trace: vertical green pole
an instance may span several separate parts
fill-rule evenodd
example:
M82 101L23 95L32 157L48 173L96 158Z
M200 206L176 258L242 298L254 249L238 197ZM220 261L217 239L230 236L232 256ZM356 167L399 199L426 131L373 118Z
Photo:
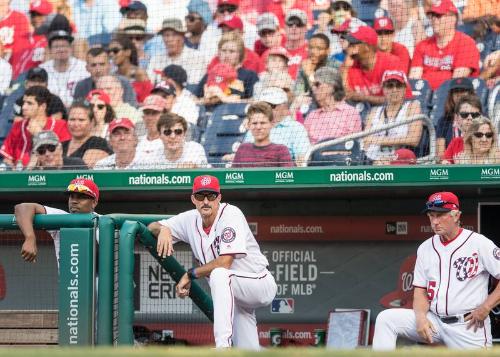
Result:
M98 303L97 326L97 345L113 345L113 304L114 282L114 245L115 225L114 220L107 216L101 216L99 219L99 256L98 267L99 271L98 288Z
M94 339L93 333L94 317L94 248L93 229L83 228L62 228L60 232L61 236L60 244L59 289L59 345L93 345Z

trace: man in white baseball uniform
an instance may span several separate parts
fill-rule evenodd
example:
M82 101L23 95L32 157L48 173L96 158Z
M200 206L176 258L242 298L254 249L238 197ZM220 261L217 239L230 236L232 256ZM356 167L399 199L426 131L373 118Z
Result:
M270 304L276 295L277 288L274 278L268 270L268 260L261 252L258 244L255 239L241 210L235 206L221 202L220 186L217 177L204 175L194 178L191 200L196 208L179 214L167 220L151 223L148 228L158 238L157 251L160 257L171 256L174 242L183 241L190 245L194 255L199 263L198 267L189 269L180 280L176 287L177 294L181 297L189 296L191 280L203 277L208 277L214 308L214 333L216 348L233 347L256 350L260 349L255 314L255 309Z
M488 296L488 287L489 275L500 279L500 250L493 242L482 235L460 227L460 218L459 201L456 195L450 192L439 192L431 195L427 201L425 211L435 234L420 245L418 249L414 275L414 296L413 309L391 309L381 312L377 317L373 342L373 350L395 350L397 337L402 336L411 340L426 343L441 343L451 348L460 349L485 348L492 345L491 325L489 315L490 310L500 303L500 283Z

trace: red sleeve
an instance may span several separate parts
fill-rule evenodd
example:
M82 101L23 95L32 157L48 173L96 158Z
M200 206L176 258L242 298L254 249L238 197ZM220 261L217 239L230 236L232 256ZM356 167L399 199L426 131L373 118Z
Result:
M413 58L411 63L411 67L423 67L423 52L425 45L425 39L417 44L414 51Z
M71 135L67 127L67 123L65 120L57 119L55 124L54 131L58 136L61 142L71 140Z
M0 149L0 154L9 159L14 160L14 146L15 138L20 136L19 135L19 126L17 121L12 127L3 143L2 147Z
M479 72L479 67L480 55L475 43L472 38L459 32L458 31L459 39L457 42L457 49L456 59L454 64L454 68L461 68L459 67L469 68L473 70L472 75L477 75Z
M219 63L220 62L218 56L215 56L210 62L207 67L207 73L211 71L213 67Z
M401 44L397 43L393 43L393 54L398 57L401 62L401 64L403 67L405 73L408 74L409 69L411 60L409 53L405 46Z

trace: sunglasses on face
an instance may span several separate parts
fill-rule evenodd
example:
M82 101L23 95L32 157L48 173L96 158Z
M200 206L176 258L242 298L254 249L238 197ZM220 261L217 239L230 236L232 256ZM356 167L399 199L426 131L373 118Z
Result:
M380 36L388 35L392 35L394 32L395 31L385 30L379 30L381 31L377 31L377 34Z
M195 193L194 196L195 200L200 201L204 201L206 197L208 200L209 201L214 201L218 196L218 194L213 192L203 192L199 193Z
M144 41L145 37L143 36L128 36L128 38L132 41Z
M143 114L148 115L156 115L160 113L161 112L151 109L145 109L144 111L143 109Z
M264 37L272 35L277 31L271 30L263 30L258 33L260 37Z
M103 104L95 104L91 103L90 106L93 109L98 108L96 109L101 110L105 109L106 106Z
M183 134L184 132L184 130L182 129L173 129L175 130L170 129L167 129L163 130L163 135L168 136L169 136L173 133L176 135L174 136L179 136Z
M56 148L56 145L50 144L46 144L48 145L44 145L40 146L37 150L37 153L40 155L46 155L44 154L48 151L52 153L55 152Z
M489 139L493 138L493 132L489 132L485 133L481 132L476 132L473 134L475 138L482 139L480 138L487 137L485 138Z
M118 54L122 49L117 47L113 47L115 48L110 48L108 49L108 53Z
M217 8L217 12L221 14L223 14L227 12L230 13L232 13L236 11L237 7L233 5L222 5Z
M440 19L444 16L443 14L433 13L429 13L429 15L431 18Z
M459 112L459 116L463 119L466 119L470 117L470 118L475 119L477 118L482 114L478 112Z
M202 18L200 17L199 17L191 15L187 15L185 18L185 20L190 22L194 22L198 20L200 20L201 22Z
M403 83L397 82L387 82L382 85L386 88L390 89L397 88L403 88L405 85Z
M454 203L441 200L433 200L435 201L430 201L426 203L426 208L429 209L436 207L442 207L445 205L450 204L454 206L456 205Z
M332 9L335 11L343 10L345 11L349 11L351 9L350 5L346 3L339 2L332 5Z
M294 27L301 28L305 26L305 24L304 24L300 21L290 21L286 22L286 24L288 27Z

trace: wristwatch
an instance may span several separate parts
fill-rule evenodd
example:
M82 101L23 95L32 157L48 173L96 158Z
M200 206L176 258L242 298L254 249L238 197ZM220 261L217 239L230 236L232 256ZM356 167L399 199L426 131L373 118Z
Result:
M197 277L195 273L195 268L190 268L187 272L187 274L190 280L194 280L198 278Z

